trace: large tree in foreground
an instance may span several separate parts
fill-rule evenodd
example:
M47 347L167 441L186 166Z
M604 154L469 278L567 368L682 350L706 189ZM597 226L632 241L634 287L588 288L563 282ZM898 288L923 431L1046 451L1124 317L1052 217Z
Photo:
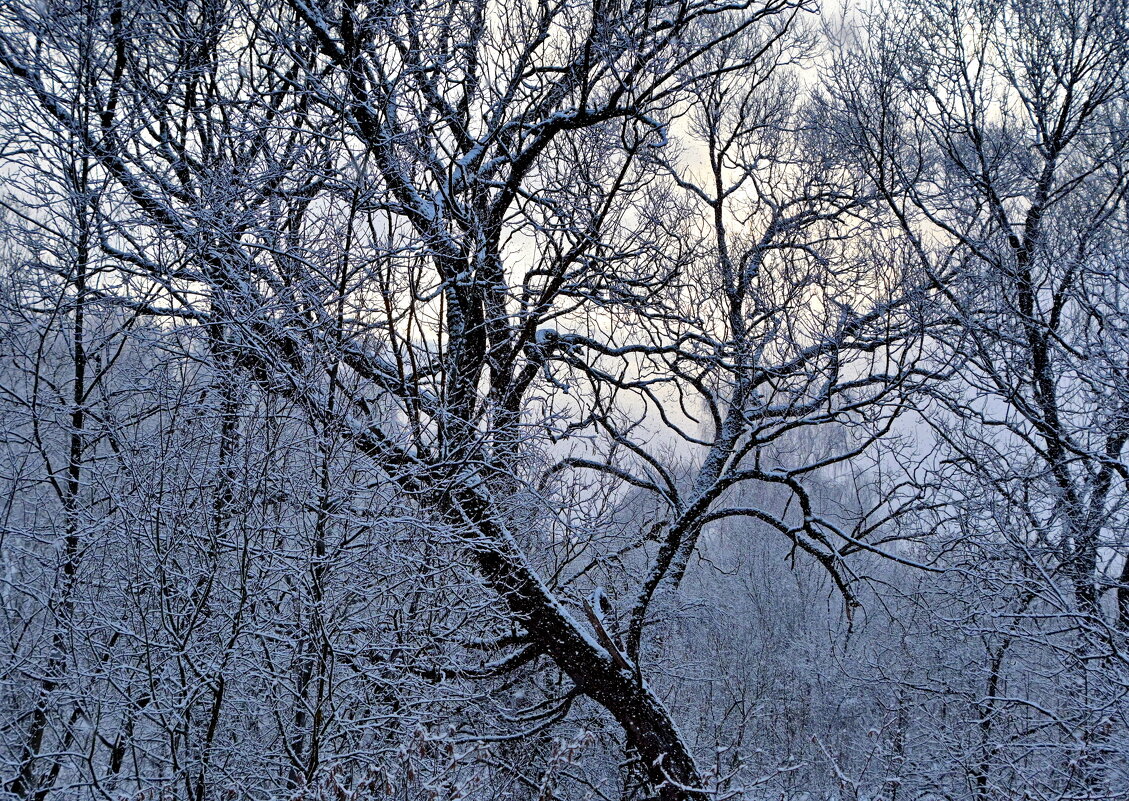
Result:
M850 606L855 602L847 555L868 547L882 513L852 528L804 488L809 475L865 451L897 414L916 353L923 306L895 248L845 246L866 224L870 187L833 158L818 114L801 113L788 65L805 54L804 2L390 2L89 2L13 3L0 16L2 109L18 190L10 200L31 230L48 230L51 207L36 207L37 177L58 168L38 158L44 142L67 141L101 187L85 227L104 271L82 295L158 322L147 342L176 329L185 359L204 362L221 383L288 406L318 443L324 467L311 509L317 520L373 530L373 509L332 491L335 458L361 459L374 487L394 498L400 528L474 569L442 597L445 644L419 649L440 663L413 667L429 681L522 682L547 696L511 719L528 730L496 735L515 740L563 718L577 697L592 701L622 729L628 792L646 788L664 798L696 798L733 777L708 777L663 702L651 638L712 522L739 516L775 532L825 568ZM33 731L19 750L8 789L50 791L61 744ZM248 431L239 418L250 396L233 391L219 406L218 485L244 485L231 464ZM203 679L210 706L202 766L222 719L223 670ZM815 427L834 427L837 447L812 455L805 434ZM315 672L299 683L302 699L326 664L316 644L298 647ZM404 564L419 582L443 576L432 559ZM212 527L221 540L233 530L221 490ZM87 766L119 745L92 739ZM222 653L248 632L240 611ZM205 796L204 768L184 792ZM326 539L315 537L310 557L322 565ZM351 637L386 637L358 626ZM303 735L290 753L314 747Z

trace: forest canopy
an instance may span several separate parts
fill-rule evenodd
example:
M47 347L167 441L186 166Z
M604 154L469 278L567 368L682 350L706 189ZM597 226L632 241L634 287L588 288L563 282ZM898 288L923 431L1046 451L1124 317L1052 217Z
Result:
M0 11L0 795L17 799L491 800L1086 801L1129 798L1129 196L1129 8L1124 0L903 0L838 8L800 0L10 0Z

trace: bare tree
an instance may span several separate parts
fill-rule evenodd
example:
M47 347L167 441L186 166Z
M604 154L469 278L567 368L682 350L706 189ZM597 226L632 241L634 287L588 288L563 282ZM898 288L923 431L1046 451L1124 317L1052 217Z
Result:
M543 794L588 739L580 727L615 720L608 764L626 763L625 788L676 800L741 789L745 774L707 776L666 706L679 682L662 668L663 629L710 525L750 520L823 568L850 610L858 603L848 555L882 548L882 521L902 511L881 506L840 516L809 486L820 470L866 453L888 430L922 373L916 367L929 291L914 264L878 236L864 247L876 182L835 154L824 115L805 105L790 66L807 55L806 2L620 2L186 3L85 1L67 5L13 4L0 12L0 68L4 121L13 139L71 140L105 187L92 213L93 244L112 270L88 291L153 323L182 364L206 364L204 383L171 383L182 399L198 388L214 413L206 459L207 492L177 493L184 523L173 528L184 563L165 550L139 562L154 578L137 604L162 610L141 670L161 696L134 694L119 725L143 716L168 744L149 752L175 793L202 799L239 780L241 748L277 748L281 785L297 788L319 776L330 752L351 760L391 725L450 714L449 748L502 741L551 750L534 738L556 724L572 723L565 745L534 773L502 768ZM279 688L270 738L255 725L221 738L229 711ZM301 458L309 483L298 493L257 472ZM314 443L298 457L270 437L280 415L296 415L286 435ZM412 754L440 765L457 788L459 757L437 758L426 736ZM327 722L339 668L349 677L350 709ZM185 436L171 421L158 435L169 462ZM834 429L831 450L809 448L808 432ZM298 573L278 555L298 543L307 563ZM199 471L168 467L174 487L191 486ZM53 169L37 162L19 167L28 176ZM411 578L398 584L396 559Z
M1124 725L1124 616L1115 610L1124 596L1126 437L1124 320L1128 54L1124 2L955 2L926 0L899 4L873 17L856 53L842 58L832 92L845 114L842 143L858 157L938 291L949 323L935 333L937 370L952 376L924 396L918 406L942 455L929 461L926 493L937 501L937 511L913 522L934 533L933 546L945 564L994 589L987 597L963 581L948 612L971 641L982 640L983 680L974 705L981 751L969 773L977 798L1006 792L1018 770L1029 787L1040 770L1046 794L1101 798L1113 791L1102 772L1118 760L1109 738ZM1062 738L1054 757L1044 750L1048 731ZM1043 684L1029 678L1057 671L1057 677Z

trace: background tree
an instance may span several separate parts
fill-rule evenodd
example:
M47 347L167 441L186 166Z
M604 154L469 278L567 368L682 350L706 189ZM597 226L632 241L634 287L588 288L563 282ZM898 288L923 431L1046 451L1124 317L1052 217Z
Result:
M930 534L930 550L958 576L937 607L969 642L981 641L980 686L969 694L976 745L965 766L976 797L994 797L1019 783L1046 797L1104 797L1118 785L1108 769L1121 759L1111 737L1123 731L1125 710L1124 618L1117 610L1125 591L1124 447L1126 442L1124 321L1127 100L1126 6L1118 2L927 2L899 3L873 18L859 50L840 61L832 93L844 112L843 141L869 175L939 292L949 323L934 333L934 363L951 377L922 395L917 405L938 450L923 465L919 490L935 500L938 510L911 523Z

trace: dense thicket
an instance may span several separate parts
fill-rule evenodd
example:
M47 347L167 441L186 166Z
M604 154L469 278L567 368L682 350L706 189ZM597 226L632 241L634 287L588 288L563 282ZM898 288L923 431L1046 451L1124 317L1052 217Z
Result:
M0 303L0 498L0 784L15 799L410 799L1105 799L1129 797L1129 545L1125 514L1128 428L1129 10L1121 0L913 0L827 17L806 0L284 0L22 0L0 8L0 147L4 174Z

